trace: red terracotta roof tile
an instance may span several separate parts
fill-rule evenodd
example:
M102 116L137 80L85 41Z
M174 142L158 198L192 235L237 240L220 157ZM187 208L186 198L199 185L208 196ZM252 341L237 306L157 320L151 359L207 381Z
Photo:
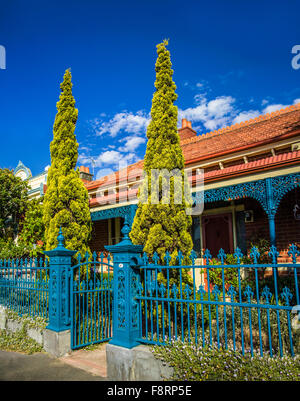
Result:
M208 159L214 157L219 154L230 153L241 149L258 145L260 143L273 141L290 134L296 133L300 128L300 103L275 112L266 114L253 119L201 135L195 136L191 138L181 141L181 144L185 158L186 164L197 159Z

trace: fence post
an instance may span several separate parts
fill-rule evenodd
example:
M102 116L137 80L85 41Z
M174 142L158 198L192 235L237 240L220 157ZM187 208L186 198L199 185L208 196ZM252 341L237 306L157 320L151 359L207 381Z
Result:
M109 344L120 346L126 348L132 348L138 345L137 339L139 335L140 324L139 319L139 311L138 302L134 299L137 294L140 278L138 267L140 263L140 256L143 249L143 245L133 245L129 237L130 228L126 217L124 225L121 231L124 236L122 240L119 244L104 247L113 254L114 273L113 286L113 337Z
M49 322L45 332L44 341L44 346L47 351L57 356L63 355L70 350L70 316L69 305L70 301L69 286L69 273L71 266L71 258L77 252L69 250L64 247L64 238L61 227L57 238L58 240L58 246L52 250L43 252L48 256L50 261L49 266L50 277L49 282Z

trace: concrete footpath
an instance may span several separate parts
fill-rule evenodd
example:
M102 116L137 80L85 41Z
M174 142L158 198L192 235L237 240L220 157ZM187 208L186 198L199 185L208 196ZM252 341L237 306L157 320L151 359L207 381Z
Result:
M103 381L107 380L106 375L105 347L101 350L89 351L82 350L73 352L69 355L62 358L54 358L45 353L39 353L32 355L25 355L20 353L12 352L0 351L0 381Z

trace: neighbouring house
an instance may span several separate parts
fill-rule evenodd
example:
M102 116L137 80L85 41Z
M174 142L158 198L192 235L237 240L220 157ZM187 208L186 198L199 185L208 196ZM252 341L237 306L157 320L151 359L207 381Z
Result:
M280 254L280 261L287 261L288 246L292 243L300 244L300 103L275 112L218 130L204 134L199 134L193 129L190 121L182 119L182 127L178 130L185 159L185 169L189 176L194 202L204 201L203 213L193 216L192 234L195 250L200 254L203 249L210 249L212 256L216 256L221 247L228 253L233 253L237 246L244 252L249 249L250 243L264 238L272 245L276 245ZM121 237L120 229L125 215L132 221L137 207L137 191L142 179L143 160L98 180L93 180L88 167L80 166L80 174L88 191L90 199L90 207L93 226L91 250L104 251L104 245L117 243ZM31 177L30 170L20 162L14 173L29 181L31 187L30 196L41 196L46 190L46 171L37 177ZM204 193L196 182L204 171Z

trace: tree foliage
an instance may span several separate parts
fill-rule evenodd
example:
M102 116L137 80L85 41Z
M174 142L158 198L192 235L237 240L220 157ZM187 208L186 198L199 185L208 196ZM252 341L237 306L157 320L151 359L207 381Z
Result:
M19 236L18 238L18 242L23 244L29 251L29 256L34 257L36 256L44 250L45 250L45 228L43 220L43 198L41 199L35 199L28 201L28 202L24 218L21 223Z
M57 236L61 225L66 242L66 247L73 250L77 250L83 253L89 252L88 241L90 237L91 229L91 221L88 198L88 193L84 185L79 176L79 171L75 169L78 157L78 144L74 133L78 115L78 111L75 107L75 100L72 93L72 89L71 74L70 70L66 70L62 84L60 98L57 104L57 113L55 119L53 130L53 140L50 145L51 161L51 166L48 171L47 188L44 200L44 217L46 246L47 250L53 249L57 244Z
M23 258L24 259L30 257L30 251L26 246L24 243L15 241L11 238L6 239L0 238L0 260L9 259L19 259Z
M174 103L177 98L175 91L176 87L172 79L173 73L170 57L170 53L166 48L168 43L166 40L157 45L157 51L155 91L153 96L151 112L151 119L147 131L148 142L144 162L144 171L146 178L139 190L139 204L130 235L133 243L144 245L144 251L151 256L156 251L163 262L166 251L170 252L171 264L176 264L176 259L179 249L187 261L193 246L190 231L192 219L186 212L186 208L190 205L190 198L186 200L183 194L188 192L185 187L184 174L184 160L177 128L178 110ZM164 189L168 184L165 179L161 177L155 181L158 186L158 195L151 193L151 173L154 169L171 171L178 170L181 181L181 204L176 204L175 199L179 188L175 184L176 177L170 177L170 190L168 194L170 201L169 205L164 203L166 195Z
M9 239L9 238L13 239L16 237L19 223L26 206L28 198L27 192L29 188L27 183L21 180L21 178L14 176L13 172L8 169L0 169L0 238Z

